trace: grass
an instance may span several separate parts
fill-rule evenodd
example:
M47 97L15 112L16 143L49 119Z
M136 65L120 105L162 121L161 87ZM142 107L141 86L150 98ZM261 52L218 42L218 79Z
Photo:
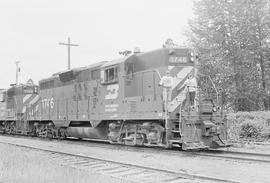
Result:
M256 111L252 112L245 112L231 113L227 115L228 123L228 130L229 138L233 140L247 139L248 140L260 140L265 141L269 140L270 134L270 112L268 111Z

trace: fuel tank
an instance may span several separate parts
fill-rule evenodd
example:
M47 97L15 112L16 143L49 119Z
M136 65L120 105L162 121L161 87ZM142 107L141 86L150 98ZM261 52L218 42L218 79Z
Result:
M107 140L108 138L108 130L103 128L84 127L69 127L68 126L67 131L68 136L80 138L98 139L103 140Z

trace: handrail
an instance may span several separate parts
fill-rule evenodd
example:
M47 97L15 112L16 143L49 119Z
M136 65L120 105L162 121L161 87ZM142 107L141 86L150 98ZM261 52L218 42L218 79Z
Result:
M162 78L160 72L156 69L153 70L156 71L159 77L160 80Z
M127 76L141 73L152 72L156 72L158 75L160 80L162 78L160 72L159 73L158 69L153 69L151 70L145 70L134 73L131 73L126 75L122 75L122 77L129 77Z
M183 124L181 120L182 120L182 101L180 104L179 117L179 135L182 136L182 135L183 125L182 127Z
M209 76L208 76L216 92L218 105L219 105L219 101L218 92L214 83L211 77Z
M205 76L207 76L209 79L211 83L215 90L217 96L216 99L218 103L218 105L220 105L219 100L218 94L219 94L213 81L211 77L209 76L211 75L207 75L200 73L198 73L198 75Z

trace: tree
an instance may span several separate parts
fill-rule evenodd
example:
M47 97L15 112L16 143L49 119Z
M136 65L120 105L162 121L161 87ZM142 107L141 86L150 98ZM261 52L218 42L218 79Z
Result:
M267 79L270 76L269 61L270 20L270 15L269 1L265 0L199 0L194 2L194 8L195 18L189 22L190 32L187 34L191 44L200 54L199 70L204 74L210 75L213 79L217 86L223 90L225 94L225 101L226 107L238 111L244 111L257 110L263 108L268 109L269 103L267 103L268 84Z

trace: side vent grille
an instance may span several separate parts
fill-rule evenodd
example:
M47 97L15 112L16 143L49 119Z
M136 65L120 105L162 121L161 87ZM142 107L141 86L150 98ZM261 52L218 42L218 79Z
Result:
M129 101L130 105L130 112L136 112L136 107L137 109L136 105L137 107L136 102L137 101Z
M62 82L67 82L75 79L75 75L74 75L73 71L69 71L59 74L59 77Z

